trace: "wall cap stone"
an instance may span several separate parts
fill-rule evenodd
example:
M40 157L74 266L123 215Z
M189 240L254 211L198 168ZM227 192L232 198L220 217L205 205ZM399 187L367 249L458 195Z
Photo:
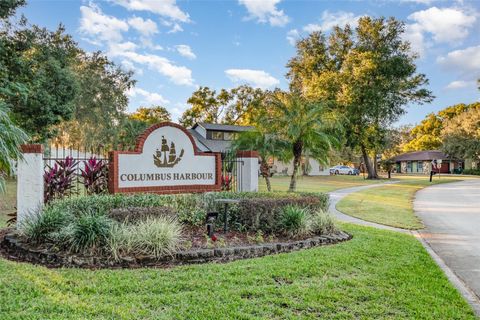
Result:
M39 144L23 144L19 146L22 153L38 153L43 154L43 145Z

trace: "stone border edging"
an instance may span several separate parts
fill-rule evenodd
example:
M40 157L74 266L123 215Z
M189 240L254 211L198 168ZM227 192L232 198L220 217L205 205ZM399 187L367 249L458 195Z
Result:
M206 249L190 250L177 252L174 257L167 256L156 259L150 256L140 257L126 257L119 260L115 260L92 256L65 255L56 253L49 252L45 249L34 249L30 248L11 234L5 236L1 244L11 258L20 261L52 267L102 268L128 268L172 266L190 264L197 264L211 262L227 262L242 259L261 257L274 254L285 253L321 246L334 244L346 241L352 239L352 235L342 231L338 231L335 233L322 236L318 236L302 240L287 242L267 243L256 245Z

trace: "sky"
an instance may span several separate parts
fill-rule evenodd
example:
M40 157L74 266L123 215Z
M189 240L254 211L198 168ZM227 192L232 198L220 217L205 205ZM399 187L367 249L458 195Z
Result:
M178 1L172 0L27 0L27 5L18 12L26 16L30 23L54 29L61 23L85 51L91 52L101 50L112 60L127 70L133 70L137 85L128 93L130 100L128 112L133 112L140 106L164 105L171 113L174 121L178 120L184 110L189 107L186 101L199 86L207 86L213 89L230 88L245 84L264 89L288 88L286 62L295 55L295 41L315 30L321 30L328 34L335 25L355 24L361 16L394 17L406 23L405 37L419 55L417 62L418 71L427 75L430 89L436 97L432 103L425 105L408 105L408 112L397 124L414 124L420 122L428 113L435 112L453 104L479 101L480 93L475 82L480 76L480 1L397 0L357 1L241 0Z

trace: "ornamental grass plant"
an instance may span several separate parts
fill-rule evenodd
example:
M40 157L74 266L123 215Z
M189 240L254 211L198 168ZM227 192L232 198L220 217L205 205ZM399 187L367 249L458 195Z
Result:
M182 225L176 219L169 217L164 217L160 216L155 218L150 217L144 220L139 221L134 224L123 223L114 225L110 231L109 246L111 254L116 260L123 256L131 256L144 255L158 257L166 255L173 255L180 247L182 240Z

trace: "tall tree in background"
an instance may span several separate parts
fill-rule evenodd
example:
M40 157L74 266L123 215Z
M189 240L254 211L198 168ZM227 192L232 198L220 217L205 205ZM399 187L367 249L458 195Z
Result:
M435 150L441 148L443 142L442 133L445 123L472 108L480 108L480 103L473 103L468 105L464 104L457 104L441 110L435 114L433 113L427 115L425 119L411 130L411 139L402 146L404 152L426 150Z
M261 89L256 89L246 85L242 85L229 91L222 89L217 95L216 91L206 87L201 87L193 93L191 97L187 101L192 107L185 111L179 121L184 127L190 127L198 122L202 122L237 125L250 125L254 124L259 115L259 109L265 94Z
M228 103L231 99L231 95L228 91L223 89L217 95L216 91L206 87L201 87L195 91L187 101L192 107L184 112L179 122L186 127L190 127L198 122L221 123L224 111Z
M171 115L167 109L161 106L156 106L154 107L140 107L133 113L129 117L132 119L144 122L148 125L151 125L162 122L171 121Z
M265 92L259 88L255 88L245 85L241 85L241 86L231 89L230 93L232 102L227 107L223 122L227 124L244 125L255 125L261 112L261 104L265 96Z
M460 159L471 159L477 163L480 159L480 107L474 107L446 121L442 131L443 143L442 150L450 156Z
M403 40L404 24L392 18L387 20L383 18L375 19L364 17L359 20L358 27L353 31L348 25L343 28L335 27L328 40L319 32L315 32L305 39L300 40L297 44L297 55L288 62L289 71L287 75L291 81L291 90L299 93L307 99L335 105L338 111L345 115L345 126L348 145L360 150L368 172L368 178L372 179L377 178L376 167L369 158L376 155L377 147L383 139L387 128L404 114L406 104L412 102L423 103L432 101L431 92L423 87L429 83L425 76L416 72L415 60L417 56L411 52L409 43Z
M77 93L74 100L74 109L72 120L63 122L57 127L59 134L55 142L65 145L81 145L96 148L100 145L111 147L118 143L116 139L127 116L125 112L128 106L128 99L127 92L135 83L132 72L123 71L100 52L96 52L89 54L80 50L75 58L76 62L73 68L77 85Z
M31 135L32 142L42 142L53 136L52 127L72 117L74 109L74 101L77 91L75 77L71 67L77 53L77 48L71 37L65 34L62 25L54 32L35 26L27 28L26 23L23 19L21 24L15 27L6 22L0 32L0 58L2 85L4 89L0 93L0 97L9 108L14 121Z
M290 193L296 191L296 186L297 178L303 157L308 156L317 160L321 164L328 164L328 155L332 149L339 146L342 135L341 128L338 115L325 105L317 102L310 102L301 97L296 94L282 92L277 90L268 96L264 102L266 105L264 117L261 122L266 131L274 135L280 140L288 144L290 158L293 158L293 169L289 189Z

